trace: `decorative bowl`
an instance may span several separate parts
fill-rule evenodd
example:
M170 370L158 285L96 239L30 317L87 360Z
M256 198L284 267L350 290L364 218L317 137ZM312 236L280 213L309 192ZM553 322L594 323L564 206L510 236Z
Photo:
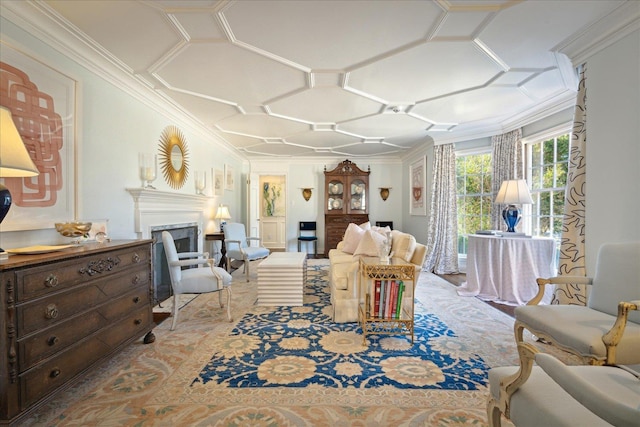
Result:
M63 236L68 237L79 237L87 235L91 229L93 223L89 222L66 222L62 223L55 223L56 230Z

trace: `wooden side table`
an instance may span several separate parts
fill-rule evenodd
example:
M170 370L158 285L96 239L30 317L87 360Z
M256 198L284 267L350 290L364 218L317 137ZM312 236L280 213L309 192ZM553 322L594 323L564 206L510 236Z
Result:
M219 262L218 266L228 271L228 260L226 256L226 249L224 236L224 232L214 232L216 233L205 234L205 241L221 241L221 258Z

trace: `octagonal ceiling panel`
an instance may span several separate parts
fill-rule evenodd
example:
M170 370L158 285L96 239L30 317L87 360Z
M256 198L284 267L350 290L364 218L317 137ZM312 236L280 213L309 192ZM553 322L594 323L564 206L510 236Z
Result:
M183 40L180 34L169 22L161 11L139 2L117 2L117 8L113 1L93 0L91 1L52 1L46 2L66 19L72 22L81 30L135 72L146 69L158 60L163 53L171 49Z
M469 122L483 120L495 115L503 117L513 115L535 102L521 91L505 87L489 87L483 89L450 96L430 101L416 105L412 112L420 116L436 122Z
M425 38L444 13L434 2L420 1L295 1L285 0L281 1L241 1L232 3L223 14L237 40L284 58L311 69L345 69L353 65Z
M162 89L161 91L181 105L186 110L191 112L205 125L210 126L219 121L225 118L238 114L238 109L234 106L214 101L209 99L170 90Z
M412 102L431 98L485 84L493 77L503 71L499 65L481 51L471 42L435 42L422 45L353 71L349 75L348 86L362 92L368 93L392 103ZM468 69L474 69L473 73L469 73Z
M238 104L260 104L274 97L306 86L305 73L257 54L227 43L198 43L188 45L157 71L158 78L166 82L170 87L228 101L232 101Z
M295 93L269 104L270 109L272 113L300 119L306 121L316 123L331 123L376 113L382 108L381 104L338 87L319 87Z
M217 127L222 131L239 133L262 138L279 138L283 135L289 135L305 131L311 129L310 125L267 115L249 114L239 114L220 121Z
M332 152L336 154L341 154L354 157L369 157L379 155L389 155L398 153L402 151L401 149L381 143L360 143L362 144L353 145L346 147L333 149ZM359 166L362 168L366 168L366 166Z
M226 36L220 27L213 12L205 13L201 12L174 12L172 14L179 23L180 26L185 30L188 35L190 40L226 40Z
M338 124L338 129L348 132L358 134L370 138L380 138L396 136L403 133L419 131L424 131L431 124L403 113L388 113L380 115L366 117Z
M318 148L324 148L329 149L343 146L351 144L359 143L363 140L357 137L333 131L309 131L286 137L288 141L295 144L317 149Z

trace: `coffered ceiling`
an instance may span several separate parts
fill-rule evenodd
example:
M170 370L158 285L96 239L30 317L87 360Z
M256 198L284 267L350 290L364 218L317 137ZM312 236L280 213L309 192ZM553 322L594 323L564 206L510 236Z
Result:
M110 1L44 0L30 4L78 40L78 52L95 52L190 116L246 156L400 156L425 141L452 141L485 136L512 129L531 119L569 107L574 103L576 80L574 68L561 48L627 1L531 0L314 1L310 0L168 1Z

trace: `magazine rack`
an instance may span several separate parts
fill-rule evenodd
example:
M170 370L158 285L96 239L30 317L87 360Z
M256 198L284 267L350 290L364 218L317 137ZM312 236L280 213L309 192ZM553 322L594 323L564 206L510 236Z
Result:
M407 262L400 258L391 258L389 263L381 264L379 259L362 257L359 263L359 268L361 276L360 290L365 294L361 297L358 312L363 335L363 345L366 345L366 334L395 335L410 335L412 344L414 340L414 300L415 278L415 265ZM405 286L403 291L401 283Z

